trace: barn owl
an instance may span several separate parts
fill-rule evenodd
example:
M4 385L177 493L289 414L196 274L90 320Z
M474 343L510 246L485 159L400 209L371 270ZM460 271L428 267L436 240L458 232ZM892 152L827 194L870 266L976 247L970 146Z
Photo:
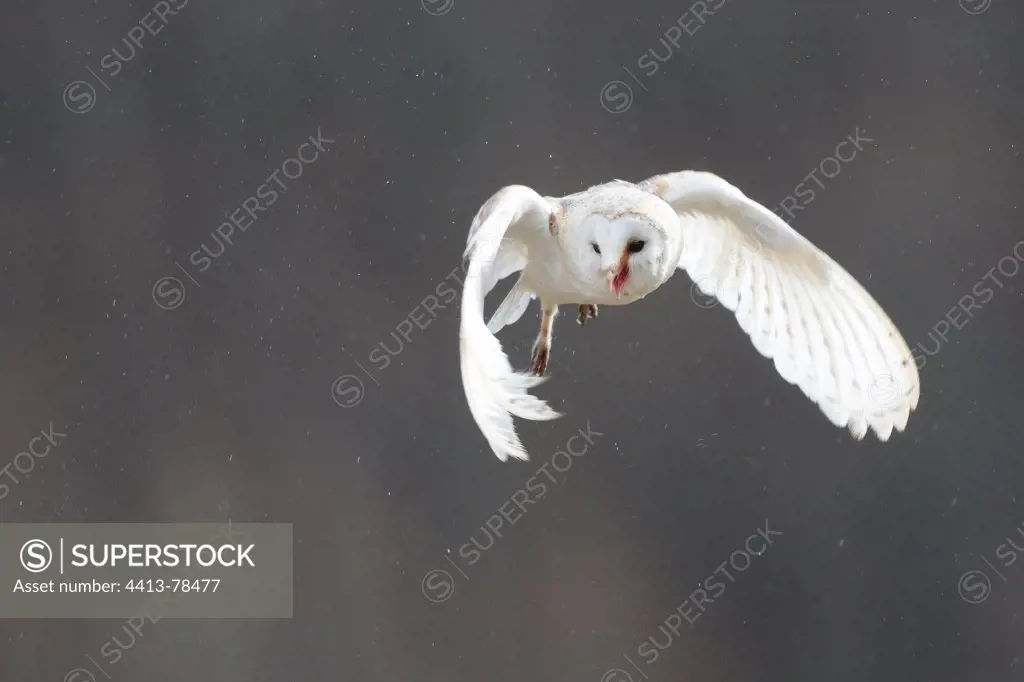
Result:
M513 425L513 415L527 420L548 420L563 416L528 391L547 379L554 321L559 305L578 305L580 325L596 318L599 305L630 305L653 292L683 268L701 291L732 311L760 354L772 360L783 379L799 387L836 427L846 427L858 442L870 429L880 441L888 441L893 429L902 432L919 399L919 376L905 340L880 306L849 273L784 221L721 178L708 172L684 171L654 176L638 184L617 179L562 198L543 196L523 185L504 186L479 209L471 225L464 256L468 262L461 300L460 353L462 382L472 416L499 460L529 459ZM541 313L530 373L514 371L495 334L520 318L533 299L538 297ZM484 300L497 281L519 272L517 281L485 325Z

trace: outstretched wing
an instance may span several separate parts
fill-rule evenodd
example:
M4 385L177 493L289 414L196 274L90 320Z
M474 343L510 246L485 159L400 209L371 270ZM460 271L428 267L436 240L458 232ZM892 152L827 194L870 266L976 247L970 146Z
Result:
M919 400L920 386L917 369L904 338L879 305L847 271L768 209L745 196L740 190L709 172L686 171L651 177L639 186L667 201L679 214L684 246L679 264L706 295L715 296L736 318L761 355L773 360L780 375L818 405L834 425L848 428L857 441L863 438L869 427L882 442L889 439L893 428L901 433Z
M542 248L552 239L548 230L548 219L555 207L527 186L507 186L495 194L478 212L470 229L465 256L469 262L462 295L460 331L460 348L462 383L472 415L498 458L504 462L510 456L524 460L529 458L515 431L512 415L531 420L548 420L561 416L541 400L529 394L527 390L542 382L545 378L514 372L498 340L488 329L483 316L485 295L497 280L497 274L509 266L510 257L501 258L502 253L529 253L530 248Z

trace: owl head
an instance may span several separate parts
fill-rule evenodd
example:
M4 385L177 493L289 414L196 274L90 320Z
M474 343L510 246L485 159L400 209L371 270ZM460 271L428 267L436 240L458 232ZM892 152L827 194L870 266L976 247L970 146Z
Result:
M561 244L567 252L569 267L578 279L605 287L615 298L630 299L644 296L662 284L676 269L679 257L678 246L670 236L678 233L678 216L670 206L658 197L624 183L614 194L599 194L595 201L574 203L570 201L564 210L564 220L572 228L567 230Z

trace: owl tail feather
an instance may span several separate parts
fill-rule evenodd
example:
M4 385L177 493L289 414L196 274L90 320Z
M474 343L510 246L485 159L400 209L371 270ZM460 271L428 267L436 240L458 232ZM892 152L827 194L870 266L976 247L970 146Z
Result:
M479 267L471 267L466 277L462 297L460 331L460 348L462 381L467 400L474 419L499 460L506 461L510 456L524 461L530 459L515 430L512 416L538 421L550 420L563 416L538 398L529 394L529 389L543 383L547 378L514 372L498 340L489 330L484 321L484 297Z
M487 327L492 334L496 334L503 328L516 322L521 318L535 294L524 286L522 276L518 280L498 308L492 315Z

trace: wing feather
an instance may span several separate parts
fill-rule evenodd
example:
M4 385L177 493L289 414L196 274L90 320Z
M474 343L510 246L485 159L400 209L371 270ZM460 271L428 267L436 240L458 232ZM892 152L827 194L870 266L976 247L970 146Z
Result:
M529 389L543 382L545 378L514 372L498 340L484 322L484 299L503 271L506 275L525 266L529 245L547 236L548 218L553 208L545 199L528 187L508 186L496 193L478 212L471 226L464 256L469 262L462 295L460 330L460 357L463 386L472 416L497 457L504 462L510 456L526 461L528 456L516 433L512 416L535 420L548 420L561 416L543 401L528 393Z
M877 302L847 271L768 209L745 196L740 190L712 173L686 171L652 177L639 186L669 202L679 215L684 244L679 263L705 294L715 296L724 307L735 313L738 323L760 353L771 360L784 380L799 387L837 427L846 427L858 441L871 429L881 442L888 440L893 430L902 432L920 397L920 383L917 369L904 338Z

